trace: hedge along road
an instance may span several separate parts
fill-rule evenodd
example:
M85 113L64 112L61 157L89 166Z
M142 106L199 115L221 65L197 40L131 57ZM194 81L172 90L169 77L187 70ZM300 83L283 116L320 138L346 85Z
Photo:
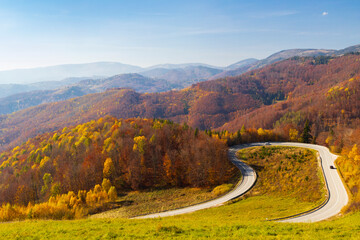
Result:
M334 166L334 162L338 156L331 154L327 147L311 144L284 142L273 142L269 143L254 143L234 146L229 149L229 159L233 162L235 166L239 168L242 174L242 179L232 191L221 197L204 203L175 210L135 217L136 219L164 217L188 213L208 208L219 206L230 200L240 197L252 188L256 181L256 172L251 167L236 158L236 152L241 149L258 146L270 145L275 146L287 146L307 148L318 151L321 160L321 164L328 190L328 199L322 206L312 211L307 212L303 214L299 214L294 217L279 220L279 222L315 222L324 220L339 214L341 210L348 202L348 195L340 177L336 169L330 169L330 166Z

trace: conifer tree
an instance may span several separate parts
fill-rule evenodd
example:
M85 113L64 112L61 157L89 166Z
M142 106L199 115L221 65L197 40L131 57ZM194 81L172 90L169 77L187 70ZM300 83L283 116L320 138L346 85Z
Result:
M302 132L302 136L301 138L303 143L310 143L313 138L313 136L309 133L311 132L310 127L309 120L307 119L305 123L303 133Z

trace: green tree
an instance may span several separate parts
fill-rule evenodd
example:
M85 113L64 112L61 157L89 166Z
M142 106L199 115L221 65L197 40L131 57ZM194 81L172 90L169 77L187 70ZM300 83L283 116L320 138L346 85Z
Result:
M145 152L146 141L146 137L144 136L138 136L134 138L134 142L133 149L135 151L137 150L140 154L144 154Z
M244 125L242 125L242 127L240 131L240 132L242 135L246 133L246 130Z
M51 187L50 194L50 195L54 197L61 194L61 184L58 182L54 183L53 183Z
M43 180L44 184L41 189L41 193L44 194L45 194L49 187L49 186L52 182L52 177L50 173L45 173L43 176Z
M106 178L104 178L102 184L102 188L107 192L108 192L112 185L111 184L110 180Z
M236 143L241 143L241 133L239 129L236 133Z
M309 121L307 120L306 120L303 131L301 138L302 142L305 143L311 143L311 141L313 138L313 136L309 133L311 132L310 127Z
M199 130L200 129L196 128L194 133L195 137L197 137L199 132Z

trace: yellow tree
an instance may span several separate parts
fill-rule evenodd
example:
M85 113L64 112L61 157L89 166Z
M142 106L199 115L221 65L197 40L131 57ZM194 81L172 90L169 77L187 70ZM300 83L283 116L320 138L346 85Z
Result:
M103 173L103 177L106 178L111 179L112 177L115 172L115 168L113 162L111 158L107 158L104 163Z
M109 197L112 202L114 202L117 198L117 194L116 190L114 186L111 186L108 192Z
M295 129L290 129L289 131L289 135L290 141L297 141L298 139L298 131Z
M354 160L356 156L357 154L358 156L358 149L356 144L355 144L350 152L349 151L348 158Z
M137 150L140 154L144 154L146 142L146 137L144 136L138 136L134 138L134 143L133 150L135 151Z
M264 141L266 136L266 133L264 129L263 128L259 128L257 131L257 133L259 137L260 142L261 141Z

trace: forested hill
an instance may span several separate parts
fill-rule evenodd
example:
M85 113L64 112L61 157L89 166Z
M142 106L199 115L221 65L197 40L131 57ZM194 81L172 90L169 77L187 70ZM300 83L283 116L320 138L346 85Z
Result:
M296 57L269 65L261 69L251 71L236 77L230 77L196 84L184 90L150 94L141 94L129 89L115 89L102 93L88 95L61 102L46 104L23 110L3 117L0 121L0 140L3 148L19 144L28 138L35 136L40 133L58 129L73 124L78 124L108 115L123 118L135 117L160 118L170 119L176 122L187 122L190 126L204 129L224 127L233 130L240 129L242 124L249 126L265 124L260 127L270 127L284 116L285 111L271 111L272 107L285 110L289 104L296 104L310 107L305 111L310 111L316 98L328 99L327 92L332 88L340 87L352 78L353 91L358 92L356 84L360 75L360 56L356 54L347 54L349 55L334 58L325 56L313 57ZM344 113L352 112L354 118L358 116L354 104L348 104ZM326 121L333 121L340 116L329 113ZM261 109L266 109L271 115L263 115ZM320 108L327 106L319 104ZM260 119L255 116L262 116Z
M311 129L317 143L335 147L339 151L344 146L351 146L355 143L360 144L359 134L360 132L359 124L360 120L360 69L359 65L360 61L360 54L333 59L328 62L313 66L306 71L305 68L289 69L282 70L282 72L292 72L296 70L300 71L304 81L303 83L294 81L297 86L291 88L293 91L285 91L285 98L281 101L276 101L274 105L264 106L244 114L239 114L219 129L225 129L231 131L235 131L243 126L249 127L275 129L282 135L289 136L289 129L295 129L300 132L306 120L309 120L312 125ZM285 79L295 79L293 74L286 74Z
M185 125L178 125L166 120L129 119L124 120L108 117L54 132L40 135L9 151L3 152L0 156L0 204L8 202L26 205L30 202L46 201L52 196L72 191L76 193L80 190L90 190L97 184L101 184L104 178L110 181L117 191L134 190L158 187L186 187L206 187L221 184L229 180L237 170L227 159L227 148L224 142L192 129Z

